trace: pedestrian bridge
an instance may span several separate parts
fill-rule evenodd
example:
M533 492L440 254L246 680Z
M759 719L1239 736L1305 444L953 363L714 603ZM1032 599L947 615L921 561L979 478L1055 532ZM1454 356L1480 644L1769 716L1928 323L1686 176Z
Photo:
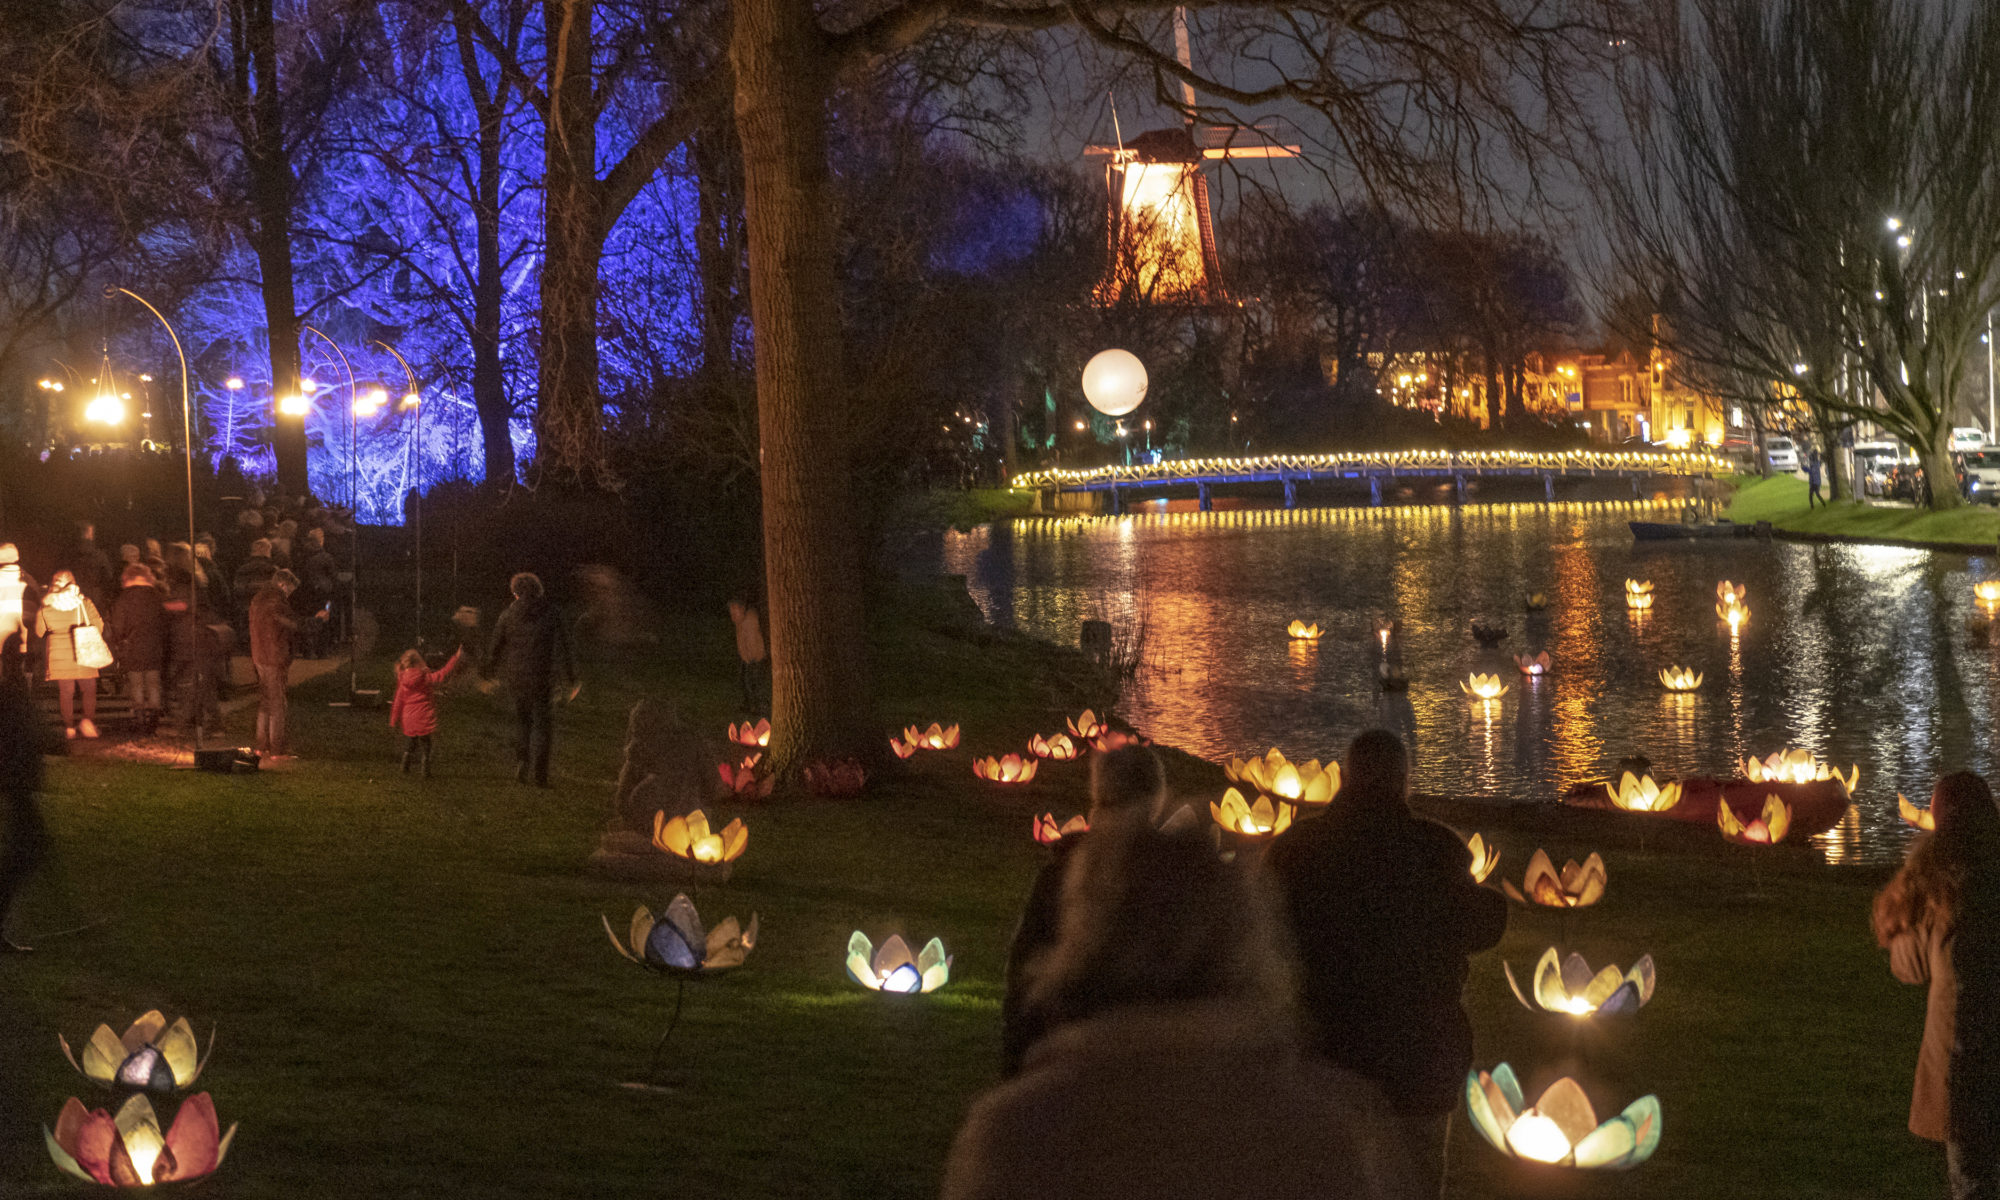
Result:
M1468 479L1541 479L1545 497L1553 499L1556 479L1630 479L1636 496L1640 480L1659 477L1706 477L1730 469L1721 457L1701 451L1408 451L1174 459L1145 464L1077 469L1053 468L1015 476L1013 488L1036 491L1039 509L1077 507L1062 500L1066 495L1095 504L1107 501L1111 512L1121 512L1128 495L1193 486L1202 511L1212 511L1211 489L1223 485L1280 483L1286 508L1296 507L1298 484L1334 480L1367 482L1371 505L1382 505L1382 485L1416 478L1452 482L1456 497L1462 500Z

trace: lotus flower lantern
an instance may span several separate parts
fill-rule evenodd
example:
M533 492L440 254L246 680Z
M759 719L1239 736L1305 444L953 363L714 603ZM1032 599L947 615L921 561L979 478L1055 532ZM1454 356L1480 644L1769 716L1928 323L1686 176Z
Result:
M1683 796L1680 782L1669 782L1663 786L1655 782L1650 775L1636 776L1630 771L1623 773L1617 785L1604 784L1611 803L1618 809L1631 812L1661 813L1676 806Z
M1295 618L1290 623L1287 629L1288 634L1293 640L1310 641L1316 641L1320 639L1323 631L1317 622L1309 624Z
M1642 956L1629 971L1622 973L1613 965L1593 973L1582 956L1572 953L1564 959L1553 946L1545 951L1534 972L1532 989L1522 989L1508 963L1502 968L1518 1001L1528 1009L1584 1018L1633 1014L1650 1000L1655 987L1655 968L1649 954Z
M1515 902L1562 909L1586 907L1596 904L1605 892L1608 878L1601 856L1593 851L1581 866L1573 860L1566 861L1559 873L1544 850L1538 848L1530 860L1521 887L1517 889L1511 880L1503 881L1503 891Z
M760 773L758 769L762 756L761 752L747 756L734 766L726 762L718 764L718 773L725 788L729 794L739 797L760 799L770 796L775 783L775 777Z
M1078 716L1067 720L1067 726L1070 736L1078 742L1089 742L1098 738L1106 731L1106 727L1092 710L1087 709Z
M1732 634L1739 632L1742 625L1748 622L1752 611L1745 605L1739 603L1732 605L1717 604L1716 615L1728 625Z
M1040 760L1011 753L999 757L989 756L973 760L973 771L976 776L987 781L1002 784L1017 784L1029 782L1036 776Z
M1044 813L1034 819L1032 831L1035 842L1044 845L1052 845L1074 834L1088 832L1089 824L1084 816L1078 815L1059 823L1052 813Z
M1974 595L1978 601L1989 608L2000 606L2000 580L1985 580L1974 585Z
M732 723L728 726L727 737L733 743L745 746L768 747L770 736L770 723L768 719L760 719L754 725L746 720L740 724Z
M909 758L919 750L938 751L956 748L960 743L960 727L956 724L949 727L942 727L934 721L926 730L914 725L906 727L901 741L891 737L891 748L899 758Z
M1546 593L1537 591L1527 594L1524 598L1524 609L1528 612L1539 612L1545 610L1548 605L1548 599Z
M1295 805L1285 801L1273 802L1269 796L1260 795L1251 803L1234 787L1228 788L1220 802L1211 802L1211 813L1215 822L1224 829L1243 836L1260 838L1278 836L1291 826L1295 814Z
M1898 797L1898 806L1899 814L1906 823L1922 831L1931 832L1935 830L1935 815L1929 807L1920 808L1899 792Z
M1461 689L1472 699L1483 703L1496 701L1510 690L1509 686L1502 683L1498 674L1486 674L1474 672L1465 680L1460 682Z
M1625 584L1625 597L1629 608L1635 611L1649 610L1654 601L1654 585L1649 581L1626 579Z
M1747 824L1740 820L1725 799L1717 804L1717 823L1724 837L1739 844L1772 845L1782 841L1789 830L1791 822L1791 808L1776 795L1767 795L1761 813Z
M1726 607L1742 605L1747 597L1747 585L1733 584L1726 579L1718 583L1716 591L1719 606Z
M183 1017L169 1025L160 1011L148 1011L132 1023L121 1037L105 1024L98 1025L79 1058L59 1033L59 1044L74 1069L103 1086L165 1094L184 1089L196 1082L206 1065L206 1055L200 1055L190 1023Z
M1290 763L1278 748L1272 748L1264 757L1245 760L1232 759L1224 765L1224 775L1231 783L1239 783L1261 795L1300 805L1316 806L1329 803L1342 787L1339 763L1321 764L1316 758L1300 766Z
M1486 842L1480 833L1475 832L1467 841L1467 847L1471 857L1469 869L1474 881L1483 884L1495 869L1500 858L1500 852L1498 848Z
M1670 692L1685 693L1697 690L1702 684L1704 674L1691 668L1676 665L1661 669L1659 676L1662 685Z
M1075 760L1083 752L1079 743L1064 731L1045 738L1037 733L1030 740L1027 749L1036 758L1061 762Z
M224 1162L237 1127L222 1133L210 1094L203 1092L183 1100L164 1134L150 1099L142 1093L129 1096L114 1115L102 1109L88 1111L75 1097L65 1101L53 1131L44 1128L46 1146L53 1161L66 1173L88 1182L117 1187L143 1187L196 1180L211 1174Z
M951 961L940 939L932 938L914 958L906 942L899 935L891 935L878 950L864 933L856 930L850 939L845 967L851 978L865 988L887 994L907 995L933 992L948 981Z
M614 947L629 961L656 971L687 977L712 975L741 966L755 945L758 931L758 918L754 913L747 927L741 927L734 916L726 918L712 930L705 931L695 906L685 895L677 895L659 917L643 906L635 910L625 938L621 939L606 918L601 918Z
M1521 673L1532 678L1546 674L1552 666L1552 658L1547 650L1534 655L1515 655L1515 661Z
M656 812L652 840L653 846L664 853L689 864L725 869L740 857L747 845L747 831L740 819L732 820L720 830L711 831L709 819L701 809L669 818L664 811Z
M1580 1085L1567 1076L1556 1081L1529 1107L1511 1067L1503 1062L1491 1072L1469 1072L1466 1084L1467 1107L1473 1124L1485 1140L1505 1155L1527 1161L1569 1168L1623 1170L1643 1163L1656 1151L1661 1135L1661 1111L1656 1097L1648 1094L1631 1104L1619 1115L1599 1124L1593 1107Z
M1744 776L1754 783L1807 783L1836 780L1851 794L1858 785L1858 765L1851 765L1849 774L1844 776L1828 764L1820 761L1808 750L1786 748L1763 759L1749 758L1743 761Z

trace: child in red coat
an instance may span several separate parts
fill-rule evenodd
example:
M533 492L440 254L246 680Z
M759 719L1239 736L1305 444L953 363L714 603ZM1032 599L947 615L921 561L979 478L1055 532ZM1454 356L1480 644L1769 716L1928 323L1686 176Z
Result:
M464 654L462 645L443 667L435 671L429 670L421 651L409 649L398 661L396 667L397 684L390 715L390 725L407 739L402 761L402 770L407 775L420 754L423 778L431 777L432 739L438 725L435 692L458 668Z

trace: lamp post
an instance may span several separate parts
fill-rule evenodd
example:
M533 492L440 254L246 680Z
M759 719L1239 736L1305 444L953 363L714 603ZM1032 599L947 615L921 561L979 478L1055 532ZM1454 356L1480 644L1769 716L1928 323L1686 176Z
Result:
M358 496L358 415L354 409L357 402L354 378L351 367L339 345L325 333L307 324L304 329L322 339L332 348L342 365L348 384L348 407L350 442L350 518L352 525L349 569L349 608L346 618L350 659L350 705L358 689L358 575L361 550Z
M190 563L188 610L191 625L199 629L199 590L194 572L200 568L196 556L195 506L192 461L192 439L189 379L183 348L172 326L156 307L127 288L113 285L105 294L121 293L142 304L165 328L174 346L179 364L181 381L188 540ZM190 706L192 750L198 754L201 749L204 687L204 674L207 665L201 637L197 632L194 659L195 667L194 692Z
M411 522L414 540L415 608L415 622L418 644L422 643L422 513L423 499L421 469L421 399L414 371L401 353L384 341L378 339L373 342L392 355L405 372L407 389L399 405L399 410L414 413L414 427L411 444L409 469L415 498L411 513Z

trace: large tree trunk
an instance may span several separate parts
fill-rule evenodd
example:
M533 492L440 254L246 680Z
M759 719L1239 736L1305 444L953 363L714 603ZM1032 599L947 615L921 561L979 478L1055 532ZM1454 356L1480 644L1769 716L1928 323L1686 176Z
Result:
M259 262L261 290L267 324L273 400L298 393L301 370L294 267L290 237L294 183L285 147L273 0L254 0L239 10L250 69L254 71L254 86L238 61L238 102L249 105L252 130L245 147L252 229L250 239ZM279 491L296 496L309 492L307 449L303 418L274 413L274 455Z
M546 480L595 484L607 476L598 390L597 309L600 263L605 234L596 169L595 106L593 101L592 42L593 0L545 0L544 23L549 53L544 195L545 243L541 287L540 395L537 412L537 462Z
M472 393L483 442L484 481L490 487L503 487L514 482L515 463L511 432L511 409L506 395L501 346L504 282L501 275L500 228L503 122L508 86L504 81L489 92L480 68L470 22L461 14L456 27L462 70L478 116L476 192L472 203L476 238L476 258L470 338L473 355Z
M860 548L849 489L847 400L825 141L828 69L810 4L803 0L735 0L731 53L735 74L735 112L744 161L750 290L762 455L761 477L773 680L771 763L787 776L818 759L848 755L874 758L862 598Z
M1929 507L1935 510L1955 509L1964 505L1964 497L1958 483L1949 432L1949 426L1947 422L1941 424L1930 446L1919 450L1929 488Z

